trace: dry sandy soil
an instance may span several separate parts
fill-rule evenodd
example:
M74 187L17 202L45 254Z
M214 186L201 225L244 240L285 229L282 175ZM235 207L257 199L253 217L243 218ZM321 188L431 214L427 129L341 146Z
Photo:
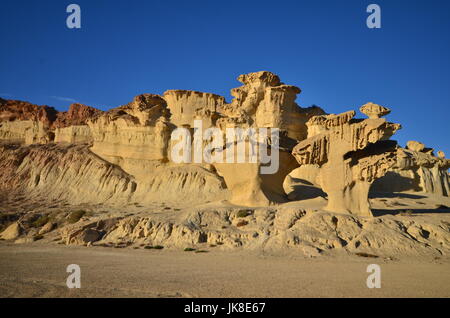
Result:
M324 256L316 258L307 258L287 253L274 255L269 255L254 251L212 251L208 253L198 253L170 250L116 249L97 247L57 246L37 243L20 245L2 242L0 246L0 297L7 297L450 297L450 262L448 258L413 259L405 258L394 260L378 258L364 258L343 253ZM366 286L367 272L367 265L373 263L381 265L381 289L370 289ZM68 289L65 282L68 275L65 268L70 264L78 264L81 268L81 289Z
M254 214L245 218L250 224L237 228L233 222L223 222L222 210L238 208L207 205L190 211L165 205L156 206L151 209L137 205L113 209L59 205L49 206L48 202L17 200L11 202L4 200L0 212L19 213L28 210L30 214L57 213L64 215L74 209L83 208L94 212L91 216L72 225L77 228L101 219L130 215L123 220L152 218L154 225L161 221L161 232L168 221L177 226L189 219L196 220L193 216L201 216L198 225L204 231L220 231L218 237L225 239L240 234L243 246L222 245L213 247L211 242L191 245L176 237L172 243L169 238L141 238L133 241L134 230L126 228L120 233L134 244L123 248L115 248L120 241L109 235L103 242L113 241L110 247L94 246L63 245L60 234L66 224L49 233L42 239L32 243L18 244L8 240L0 241L0 297L450 297L450 258L448 253L450 221L449 209L431 209L440 203L450 207L449 201L403 194L392 197L372 198L372 204L376 217L372 219L355 219L351 216L318 212L324 200L293 202L277 207L279 213L267 215L266 210L255 210ZM67 274L66 269L69 264L78 264L81 268L81 289L69 289L66 285ZM366 284L368 264L381 265L381 289L369 289ZM324 247L323 253L303 253L303 244L309 240ZM262 238L246 235L258 231L261 237L268 228L271 247ZM145 244L163 244L164 250L144 249ZM378 258L359 257L355 252L366 252L376 254ZM296 234L303 239L299 244L288 243ZM194 247L208 252L183 251L187 247ZM295 217L301 209L308 209L307 215ZM344 239L347 245L335 245ZM362 246L353 245L357 240ZM333 228L331 220L337 220ZM30 234L38 229L30 228ZM411 210L403 215L402 210Z

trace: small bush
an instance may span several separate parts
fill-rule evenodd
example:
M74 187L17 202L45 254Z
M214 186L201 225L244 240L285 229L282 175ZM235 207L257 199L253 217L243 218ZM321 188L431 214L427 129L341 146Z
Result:
M46 215L42 216L40 216L37 220L32 223L32 226L36 228L42 227L44 225L49 221L49 217Z
M195 253L208 253L208 251L206 250L199 250L195 251Z
M239 218L243 218L248 216L252 214L252 210L240 210L239 212L238 210L237 217Z
M78 222L86 213L87 212L82 210L78 210L70 213L68 217L68 223L72 223L71 224Z
M197 249L193 248L185 248L184 250L185 252L194 251Z
M354 254L361 257L372 258L378 258L379 256L363 252L358 252Z
M159 250L164 248L164 247L160 245L155 245L157 246L145 246L144 249L157 249Z

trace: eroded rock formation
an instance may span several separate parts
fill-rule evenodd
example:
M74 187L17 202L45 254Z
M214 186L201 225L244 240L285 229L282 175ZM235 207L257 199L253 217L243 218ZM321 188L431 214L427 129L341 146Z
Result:
M62 128L71 126L75 126L86 125L88 120L96 117L102 114L104 112L95 108L78 103L74 103L69 106L69 110L66 112L58 112L56 119L52 124L53 127L58 128Z
M76 103L70 105L68 112L59 112L56 119L51 126L55 128L55 142L80 143L90 143L94 140L90 129L87 124L88 120L98 117L103 113L102 111L92 107Z
M231 90L231 93L234 98L230 104L224 105L222 113L238 122L245 121L249 126L262 127L276 127L286 132L287 136L295 140L301 140L305 138L307 133L306 123L312 116L324 114L324 111L318 107L302 108L295 103L296 96L302 91L297 87L283 84L277 75L263 71L239 76L237 79L245 85Z
M24 101L14 100L6 100L0 98L0 121L24 121L29 120L34 121L38 121L42 122L45 126L49 127L56 119L58 113L53 107L45 106L40 106L29 103Z
M158 95L148 94L144 94L135 97L131 103L118 107L106 112L100 116L93 118L88 122L94 141L91 150L103 158L121 166L128 170L140 161L145 160L149 161L154 160L167 161L167 153L170 136L170 125L168 121L169 111L165 100Z
M190 131L192 144L194 140L194 130L200 135L209 128L219 128L225 136L227 128L278 128L281 133L281 147L277 148L280 160L279 169L270 175L261 174L261 167L266 164L259 161L249 162L237 164L227 163L223 155L223 162L212 162L213 169L225 179L226 186L232 193L231 202L244 205L265 205L275 202L282 202L287 200L282 186L284 178L297 164L290 152L295 142L307 136L306 121L314 115L325 113L318 107L300 108L295 102L295 97L301 90L293 86L284 85L275 74L268 72L258 72L243 75L238 78L244 85L231 91L235 98L228 105L223 97L214 94L181 90L168 90L162 96L147 94L137 96L131 103L111 110L88 121L93 138L92 151L106 160L119 165L127 172L146 180L147 171L154 165L172 161L170 156L173 145L169 140L172 131L177 128L185 128ZM191 161L191 165L204 169L211 169L209 164ZM229 147L235 147L237 139L216 152L222 151L224 155ZM248 138L242 141L248 147L252 141ZM201 122L201 128L196 128L194 124L196 120ZM262 146L270 148L267 144L258 143L258 147ZM208 140L202 140L202 145L206 144Z
M225 103L225 98L216 94L193 91L181 90L169 90L164 93L163 97L167 104L167 107L171 110L171 115L170 119L173 124L179 127L189 126L193 128L195 119L203 120L206 127L207 128L215 125L220 109Z
M389 112L386 108L370 103L361 107L361 111L369 114L371 118L363 120L353 119L355 112L351 111L337 115L324 115L311 118L307 124L309 129L308 138L302 141L294 148L293 153L300 165L316 165L320 167L317 177L317 182L328 195L328 204L326 209L330 211L343 212L366 216L371 216L368 195L370 185L378 178L382 177L395 162L396 157L395 148L395 142L385 142L400 128L400 124L393 124L379 117Z
M408 142L408 149L397 150L395 143L388 140L400 126L381 118L391 111L387 108L370 102L359 108L369 119L354 119L355 112L351 111L336 115L328 115L319 107L302 108L295 102L301 88L282 83L278 75L265 71L238 76L242 86L230 90L233 98L229 104L222 96L209 93L181 90L168 90L161 96L153 94L139 94L129 103L105 112L80 104L72 104L67 112L58 112L49 106L38 106L18 101L0 100L0 140L27 145L31 147L2 148L1 158L4 171L0 174L1 188L21 188L37 196L51 189L55 195L70 200L77 195L77 188L84 187L77 199L92 203L96 200L145 202L169 200L184 201L191 199L204 202L222 199L241 206L265 206L290 200L304 200L316 195L328 197L327 210L371 216L367 195L372 182L386 175L371 188L383 187L384 179L393 190L399 179L407 179L412 186L404 190L421 191L446 196L449 192L448 173L449 162L441 151L435 158L432 150L417 142ZM188 131L190 144L194 149L195 135L200 135L200 144L204 149L216 136L202 137L210 128L216 128L227 143L210 151L220 160L211 162L197 161L190 155L190 162L175 163L171 155L175 145L170 135L178 128L184 128ZM268 174L261 172L271 164L257 156L253 161L249 157L249 150L255 148L258 153L277 154L278 168ZM228 140L226 134L228 128L249 129L257 133L240 139ZM228 161L227 152L243 144L245 151L244 162L239 162L236 157ZM279 129L276 138L270 135L271 129ZM267 137L257 130L269 128ZM60 189L70 188L69 193L61 193Z
M450 196L450 189L448 173L450 166L450 159L445 159L445 154L440 150L437 157L433 155L433 149L426 148L424 144L416 141L409 141L407 144L407 149L402 148L398 151L395 165L390 170L386 175L375 183L372 190L378 192L393 192L412 191L426 193L441 196Z
M52 124L56 119L58 113L54 108L47 106L42 106L34 105L30 103L16 100L8 100L0 99L0 140L6 140L11 142L31 144L34 143L45 143L53 139L54 135L50 131Z
M77 103L70 105L68 112L58 112L53 107L33 105L27 102L12 100L6 100L0 99L0 140L22 144L45 144L53 141L58 142L78 143L83 142L92 142L92 138L90 130L87 124L88 119L94 118L103 112L91 107Z

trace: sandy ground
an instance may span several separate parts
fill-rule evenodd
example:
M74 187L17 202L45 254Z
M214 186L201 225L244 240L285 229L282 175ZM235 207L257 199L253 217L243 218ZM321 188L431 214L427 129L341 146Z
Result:
M410 259L388 260L358 257L351 255L338 254L313 258L304 258L293 254L275 255L263 255L259 252L242 250L230 252L214 251L207 253L197 253L169 250L141 250L92 247L60 246L41 244L21 245L0 243L0 297L450 297L450 262L448 258L440 259ZM367 265L372 263L380 264L382 273L381 278L382 284L380 289L370 289L366 286L367 272ZM66 267L70 264L78 264L81 268L81 289L67 289L66 284Z

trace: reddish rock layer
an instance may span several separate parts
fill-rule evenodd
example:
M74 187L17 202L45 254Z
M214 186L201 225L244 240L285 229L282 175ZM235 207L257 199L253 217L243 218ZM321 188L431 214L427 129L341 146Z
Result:
M56 120L53 124L53 127L57 128L61 128L66 127L73 125L83 125L87 123L87 120L96 117L104 112L92 107L81 104L75 103L71 104L69 110L66 112L61 112L57 114Z
M26 120L41 121L45 126L49 127L56 120L58 112L52 107L46 105L42 106L35 105L24 101L14 100L6 100L0 98L0 121Z
M67 127L73 125L81 125L86 124L88 119L93 118L104 112L92 107L76 103L71 105L67 112L59 112L52 107L46 105L42 106L35 105L24 101L14 100L6 100L0 98L0 121L28 120L39 121L49 128L58 128Z

